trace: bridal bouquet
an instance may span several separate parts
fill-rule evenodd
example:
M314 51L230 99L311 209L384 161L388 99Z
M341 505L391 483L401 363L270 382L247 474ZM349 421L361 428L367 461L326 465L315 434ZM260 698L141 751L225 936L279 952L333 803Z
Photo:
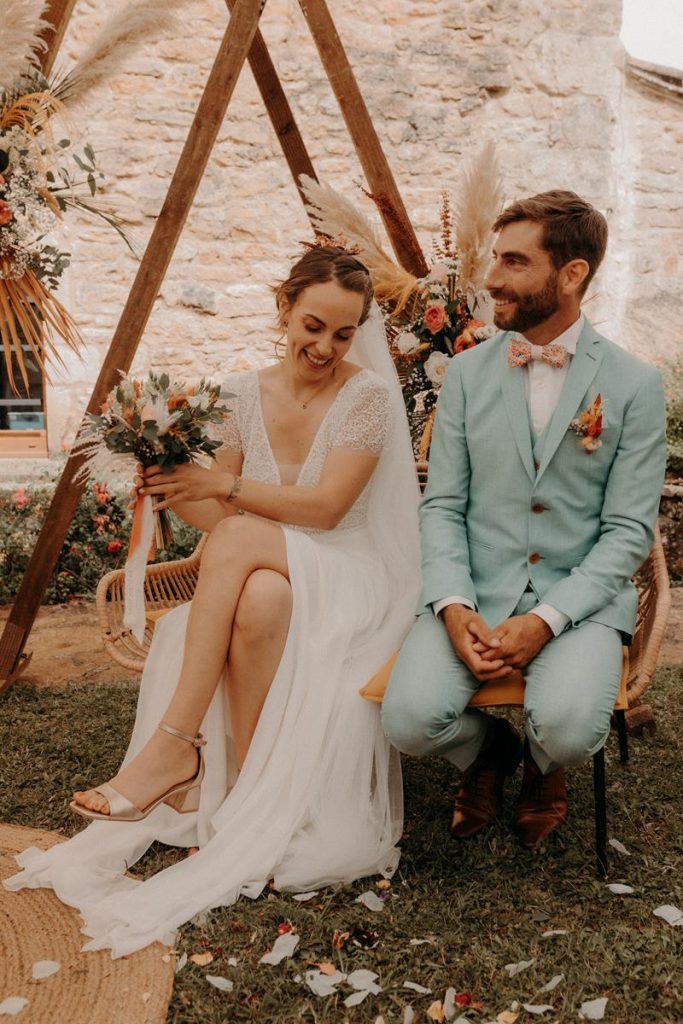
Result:
M74 478L99 480L116 466L133 469L137 462L146 467L157 465L167 474L179 465L196 461L203 456L213 457L222 442L211 439L207 430L210 424L220 423L230 410L218 402L222 397L220 386L204 379L194 386L171 380L168 375L150 372L145 381L125 375L103 403L99 414L88 414L74 445L74 451L85 456L85 462ZM139 495L135 504L125 577L125 622L140 641L144 630L144 603L143 592L144 570L150 550L167 545L173 537L167 508L155 513L152 497Z
M375 296L384 313L390 349L401 381L416 458L426 461L438 392L452 357L492 336L497 330L487 323L483 287L492 241L491 229L502 203L499 169L493 144L489 142L462 173L456 214L452 217L448 193L442 195L439 242L435 243L431 260L424 259L422 277L415 276L386 255L372 222L341 194L302 175L301 179L309 211L316 228L330 238L340 237L353 244L360 260L366 264L373 282ZM403 223L386 196L366 194L401 233Z

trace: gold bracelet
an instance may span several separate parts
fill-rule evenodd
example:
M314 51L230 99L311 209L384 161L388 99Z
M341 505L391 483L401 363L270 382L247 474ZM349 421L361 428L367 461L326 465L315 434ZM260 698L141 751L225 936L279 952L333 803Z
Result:
M239 475L235 475L233 483L231 488L229 492L226 497L226 501L230 501L234 499L238 494L241 488L242 484L242 477Z

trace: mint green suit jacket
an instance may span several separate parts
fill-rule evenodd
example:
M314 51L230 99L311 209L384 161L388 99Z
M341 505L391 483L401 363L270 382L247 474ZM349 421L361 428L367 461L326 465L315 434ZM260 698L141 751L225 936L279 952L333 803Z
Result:
M525 390L525 371L507 366L507 331L452 359L439 396L430 456L428 483L420 510L423 554L423 584L418 613L443 597L458 595L470 599L491 627L511 615L529 581L537 597L567 615L574 626L587 618L614 628L630 639L634 628L638 596L630 579L651 548L665 466L664 399L660 374L599 334L586 321L556 409L544 432L540 463L536 469ZM603 402L602 446L588 454L569 424L600 392Z

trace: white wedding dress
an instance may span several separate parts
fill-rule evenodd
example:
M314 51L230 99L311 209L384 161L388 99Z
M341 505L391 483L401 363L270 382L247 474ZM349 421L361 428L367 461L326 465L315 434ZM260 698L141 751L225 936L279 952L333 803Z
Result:
M348 357L367 367L379 366L381 376L368 367L344 383L323 421L296 482L315 486L330 448L345 447L382 453L370 483L336 529L329 531L284 527L294 607L285 648L240 774L234 768L226 687L221 680L204 721L206 773L198 812L180 815L163 804L140 823L94 822L75 837L44 852L31 847L16 857L23 870L3 883L10 889L52 887L60 899L82 912L88 949L110 948L114 957L130 954L156 940L172 944L176 928L201 911L234 903L240 895L256 897L271 878L278 889L303 891L329 883L345 883L372 873L393 873L399 857L396 845L402 829L402 792L398 755L382 734L378 707L360 698L358 690L398 646L410 625L418 582L417 487L401 398L376 311ZM137 718L124 764L136 754L156 727L178 681L190 604L175 609L158 622L141 684ZM243 476L277 484L281 479L263 422L257 373L251 372L231 380L233 416L225 429L224 444L244 451ZM199 845L200 851L140 883L125 874L155 840L178 846Z

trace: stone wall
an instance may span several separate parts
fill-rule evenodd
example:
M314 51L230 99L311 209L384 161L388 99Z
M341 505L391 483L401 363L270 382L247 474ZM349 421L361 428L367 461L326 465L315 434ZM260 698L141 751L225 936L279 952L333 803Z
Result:
M438 228L439 192L456 186L460 165L487 138L496 139L508 200L549 187L571 187L596 204L610 218L611 242L608 258L592 290L586 312L601 329L623 345L652 359L671 355L680 341L683 314L678 292L683 244L681 157L683 150L683 106L646 92L626 79L619 40L621 0L553 0L365 0L334 0L329 4L415 227L426 249ZM188 378L261 365L273 355L272 300L269 289L310 229L248 67L242 74L211 161L137 355L136 369L164 366ZM160 208L228 16L223 0L194 0L186 5L183 28L149 43L126 59L118 73L91 95L77 119L98 154L112 194L125 206L142 249ZM88 344L83 361L68 357L68 375L56 378L48 391L49 443L54 452L71 442L137 267L120 240L101 225L70 218L67 239L74 261L63 287L63 299L79 321ZM261 26L320 178L353 195L362 173L296 0L268 0ZM64 42L63 56L70 60L89 43L111 5L104 0L79 0ZM0 464L0 479L12 469Z

